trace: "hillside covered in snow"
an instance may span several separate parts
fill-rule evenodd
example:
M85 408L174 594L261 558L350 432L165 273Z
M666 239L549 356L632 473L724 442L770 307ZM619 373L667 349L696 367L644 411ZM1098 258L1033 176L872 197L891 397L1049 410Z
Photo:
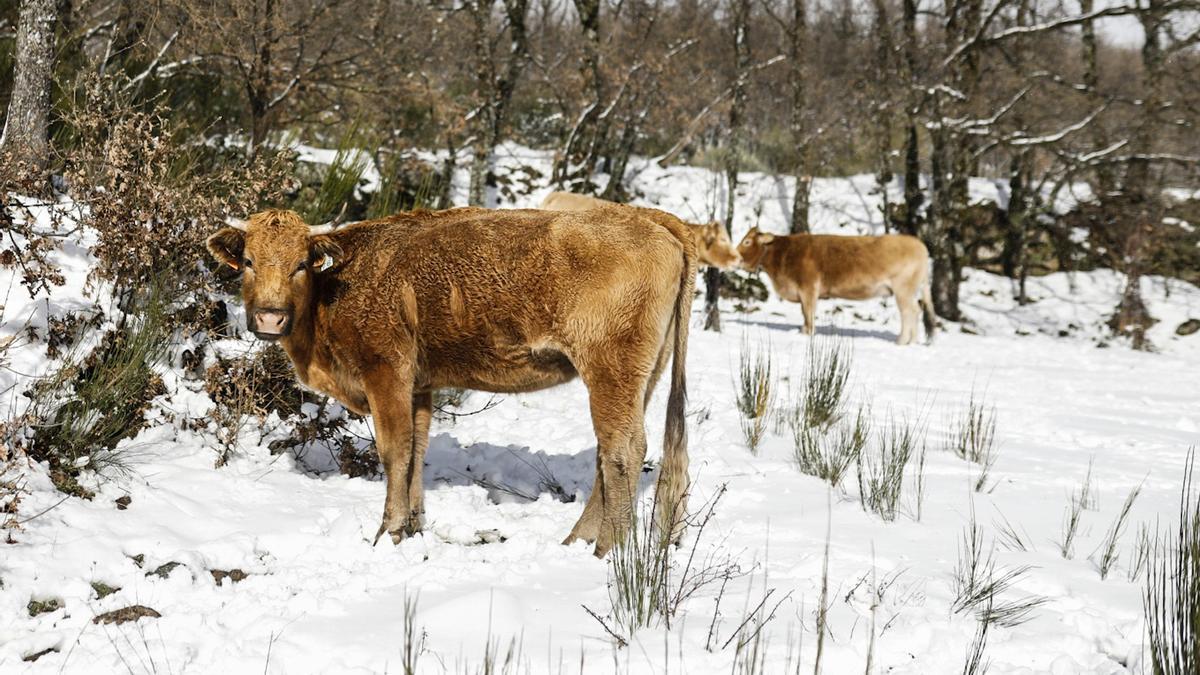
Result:
M1010 279L969 268L961 291L964 322L946 322L931 346L896 347L899 320L892 300L822 301L815 338L800 334L801 308L778 299L722 304L722 333L702 331L697 297L688 357L693 526L665 564L672 614L628 631L615 608L620 556L598 561L586 545L560 545L592 487L596 448L582 383L527 395L466 394L435 419L425 472L426 532L399 544L372 544L385 489L370 453L371 423L309 395L296 418L246 416L229 439L208 373L220 360L259 355L265 347L246 332L237 295L226 295L230 334L177 334L165 353L143 427L109 453L113 461L84 467L79 482L91 499L62 493L45 465L11 457L1 478L6 542L0 546L0 672L266 673L351 672L661 673L809 672L819 660L825 673L960 673L978 650L993 674L1146 673L1143 598L1149 536L1176 519L1189 448L1200 443L1200 335L1179 328L1200 318L1200 288L1178 280L1146 276L1141 292L1156 323L1147 334L1154 351L1134 351L1106 327L1125 279L1109 269L1031 277L1028 304L1016 305ZM57 316L94 307L106 290L88 279L95 236L79 228L53 254L66 283L30 298L15 267L4 270L0 420L27 413L35 383L90 346L121 318L121 308L105 303L103 324L84 331L79 347L47 352ZM636 201L703 223L726 201L715 173L634 159L626 182ZM811 222L818 233L882 234L881 199L870 176L815 179ZM774 176L742 174L733 241L752 227L785 233L790 185ZM532 207L548 193L549 155L508 144L498 150L498 173L510 189L492 195L503 207ZM796 426L815 371L835 352L848 371L842 403L815 438ZM860 421L865 445L837 485L801 470L803 444L827 442ZM749 448L740 379L753 360L769 364L769 403L757 447ZM646 415L650 449L642 496L651 501L666 398L663 384ZM981 418L986 456L962 457L964 424ZM340 420L337 439L305 436L306 420ZM1003 186L972 180L972 195L1003 202ZM468 178L459 172L453 198L463 202Z

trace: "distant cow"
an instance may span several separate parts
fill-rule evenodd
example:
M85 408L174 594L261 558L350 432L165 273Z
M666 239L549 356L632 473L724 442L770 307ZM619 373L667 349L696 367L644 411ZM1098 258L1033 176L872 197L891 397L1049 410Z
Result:
M739 257L725 228L715 221L705 224L685 223L693 234L698 252L700 263L724 269L735 268L739 262ZM551 193L544 199L539 208L548 210L579 211L605 206L625 206L631 208L645 208L619 204L587 195L557 191ZM647 209L655 211L660 209Z
M688 487L685 420L685 357L697 254L691 237L683 226L649 220L633 210L610 207L597 216L534 210L492 210L467 208L438 212L413 212L332 230L308 227L294 211L269 211L254 215L241 227L225 227L207 239L210 252L220 261L243 272L242 291L249 330L262 339L281 342L303 384L335 397L353 411L374 416L378 449L386 474L386 503L376 541L387 531L395 542L423 528L422 469L431 416L431 392L452 387L498 392L526 392L554 386L581 376L588 389L592 419L598 443L596 480L591 495L565 543L580 539L595 543L595 554L602 557L630 526L633 500L646 448L644 408L668 360L673 360L662 464L657 495L659 525L675 531Z
M915 341L918 310L918 297L924 311L924 322L927 340L932 341L935 325L928 276L929 258L927 249L919 239L908 235L848 236L799 234L787 236L764 233L753 227L737 246L745 269L765 269L777 293L786 300L801 303L805 321L804 331L811 336L815 329L814 318L817 301L821 298L839 298L857 300L894 295L901 315L901 328L897 344L905 345Z

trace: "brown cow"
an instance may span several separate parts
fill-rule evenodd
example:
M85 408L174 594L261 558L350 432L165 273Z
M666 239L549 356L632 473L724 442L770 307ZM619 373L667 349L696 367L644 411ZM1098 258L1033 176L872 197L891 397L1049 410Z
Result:
M700 263L723 269L732 269L739 264L740 258L725 228L715 221L703 225L684 222L692 232L697 248ZM627 206L633 208L648 208L623 205L583 194L556 191L550 193L538 208L547 210L580 211L603 206Z
M465 208L438 212L413 212L333 230L310 228L292 211L269 211L253 215L243 228L227 227L210 236L207 247L218 260L243 272L242 292L249 329L262 339L280 341L303 384L333 396L357 413L373 415L387 485L384 515L375 541L386 531L397 542L423 525L422 465L427 446L433 389L452 387L498 392L528 392L553 386L581 376L588 389L593 425L598 442L596 478L592 493L565 543L580 539L595 543L595 554L602 557L630 526L633 500L646 448L643 411L668 359L673 360L662 466L658 486L658 524L675 532L688 486L685 419L685 359L696 256L692 239L684 226L650 220L631 209L611 208L586 213Z
M901 316L901 327L897 344L905 345L915 341L919 299L923 309L927 341L932 342L935 326L928 276L929 258L927 249L919 239L908 235L852 236L799 234L786 236L759 232L756 226L745 235L738 247L744 269L764 269L781 298L801 303L805 321L804 330L810 336L815 331L814 315L818 298L838 298L858 300L894 294Z

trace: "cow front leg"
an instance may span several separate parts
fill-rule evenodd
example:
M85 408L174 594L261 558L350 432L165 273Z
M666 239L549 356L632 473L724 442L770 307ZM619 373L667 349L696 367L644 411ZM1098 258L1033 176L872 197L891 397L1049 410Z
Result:
M412 467L409 475L408 490L410 511L404 531L410 536L419 532L424 528L423 471L424 460L429 442L429 432L432 414L432 392L415 393L413 397Z
M811 289L801 289L800 294L800 302L804 319L804 325L803 330L806 335L811 336L815 334L815 313L818 297L818 293L815 287Z
M395 544L404 538L411 513L409 489L414 457L413 433L414 429L414 410L412 392L412 373L384 365L372 368L366 383L367 397L375 424L377 449L384 468L386 487L386 495L382 521L375 538L376 544L386 531Z

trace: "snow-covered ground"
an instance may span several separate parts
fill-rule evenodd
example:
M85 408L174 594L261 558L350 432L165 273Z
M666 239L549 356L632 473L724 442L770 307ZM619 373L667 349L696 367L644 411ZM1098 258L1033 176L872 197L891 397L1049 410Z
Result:
M1200 334L1177 338L1174 327L1200 315L1200 289L1180 282L1144 281L1156 353L1137 352L1104 336L1102 323L1115 304L1122 280L1107 271L1032 279L1029 306L1015 306L1007 280L969 269L962 300L975 335L951 324L932 346L896 347L897 318L891 301L821 304L818 341L839 333L853 351L852 399L869 404L877 427L891 416L918 420L929 429L924 500L918 521L911 479L894 523L862 510L852 475L841 492L795 469L789 432L769 433L756 456L742 441L733 383L743 345L769 345L779 379L779 406L798 393L811 339L797 332L801 309L773 298L750 313L724 312L722 334L700 331L697 302L688 359L690 448L695 507L727 488L697 546L702 555L737 561L747 574L730 583L717 608L717 587L707 587L686 602L674 625L642 630L620 649L585 609L608 613L607 562L592 558L589 546L560 546L590 489L595 452L584 387L577 382L543 393L503 397L486 412L435 424L426 473L428 531L399 545L371 546L384 496L381 480L340 476L314 447L303 457L270 454L266 444L285 432L247 433L234 459L218 469L212 434L158 422L127 442L128 475L92 478L96 499L62 498L40 467L18 467L25 490L13 543L0 545L0 672L258 673L403 672L406 602L415 601L420 673L476 672L490 639L504 653L515 644L520 672L724 673L733 671L734 645L725 643L768 590L777 612L763 629L767 674L815 661L824 551L828 542L828 632L822 648L825 673L862 672L871 652L875 673L960 673L978 624L970 613L954 613L954 576L964 526L974 517L1001 568L1031 567L1004 599L1046 598L1020 626L991 628L986 655L993 673L1142 673L1141 585L1128 579L1137 526L1174 518L1187 447L1200 443ZM946 450L948 432L974 390L998 409L999 455L988 490L973 491L977 469ZM724 198L707 171L635 166L640 199L700 221ZM819 231L875 231L880 220L869 176L817 181L814 214ZM29 302L10 278L2 335L16 335L29 317L36 326L57 309L83 304L86 249L72 246L62 253L70 282L54 300ZM735 238L752 224L782 231L781 189L769 177L752 175L740 196ZM17 404L21 383L44 368L44 345L17 343L0 373L5 418ZM1102 581L1093 558L1128 492L1142 485L1114 572ZM204 418L212 405L199 386L166 373L170 390L153 418ZM1082 482L1092 462L1095 502L1084 513L1072 560L1058 551L1069 496ZM162 615L120 625L96 625L93 616L138 603ZM650 458L657 459L666 394L659 391L649 411ZM508 147L504 163L545 162L545 156ZM30 617L29 601L52 599L62 608ZM575 500L563 503L545 484L549 473ZM211 571L236 569L247 577L218 584ZM1005 529L1016 531L1028 550L1001 545ZM517 202L535 204L547 191L539 188ZM94 581L120 590L99 599ZM482 406L488 396L477 393L464 407ZM21 659L50 649L33 663Z

